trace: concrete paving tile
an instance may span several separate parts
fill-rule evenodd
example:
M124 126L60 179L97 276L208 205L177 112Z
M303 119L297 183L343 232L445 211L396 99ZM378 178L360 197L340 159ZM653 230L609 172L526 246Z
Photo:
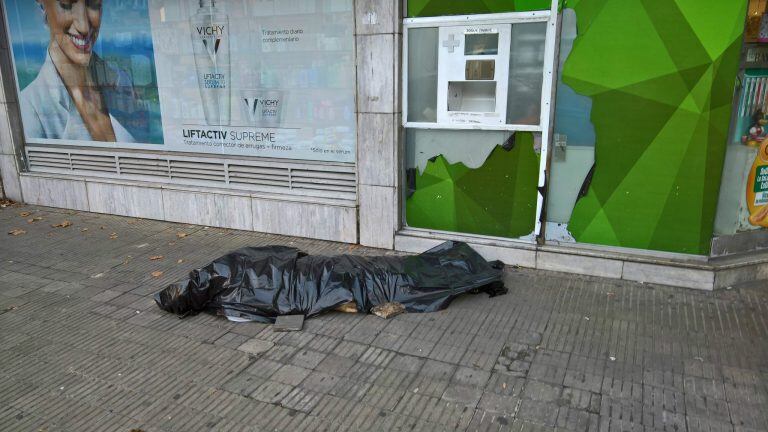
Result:
M371 385L368 389L362 400L362 402L368 405L379 408L383 410L394 410L395 407L403 397L407 391L401 389L386 387L378 385Z
M407 391L426 395L439 398L443 395L450 384L450 381L433 378L421 375L418 375L413 377L410 381L404 383L404 385L399 388L406 388Z
M292 365L293 364L310 370L314 369L326 358L327 354L320 352L308 349L304 349L297 351L291 360Z
M253 355L259 355L267 352L273 348L274 344L271 342L265 341L258 339L251 339L238 347L239 350Z
M600 418L597 414L568 407L561 407L558 411L558 415L556 423L556 427L560 430L598 432L600 425Z
M354 381L346 378L339 378L329 393L334 396L348 400L361 401L372 385L371 383L367 382Z
M486 371L467 367L459 367L456 371L452 378L453 382L463 385L477 387L485 387L492 373Z
M390 362L388 366L389 368L406 372L415 374L420 371L427 360L418 357L398 354L395 354Z
M263 353L264 358L268 359L273 361L282 363L289 362L292 357L298 352L299 348L283 345L275 345L267 351ZM300 363L296 365L302 366Z
M687 429L690 432L734 432L734 427L730 422L730 418L723 421L713 420L705 417L689 416L686 417Z
M463 357L466 351L466 347L459 347L448 345L439 345L438 343L426 357L430 359L452 364L458 364Z
M559 405L596 414L600 414L601 402L601 394L578 389L565 387L558 403Z
M545 382L529 380L525 384L521 397L525 399L529 399L537 401L552 402L559 400L563 392L563 387Z
M485 388L485 392L490 392L505 396L512 396L519 397L521 394L526 383L526 379L496 372L492 372L488 382Z
M300 386L319 393L329 394L340 378L340 377L322 372L316 371L312 371L302 382Z
M361 344L355 342L347 341L340 341L338 345L333 349L332 354L350 359L355 361L359 359L365 351L367 351L368 347L367 345Z
M513 417L517 411L522 400L513 396L507 396L486 392L482 396L477 406L480 409L490 412L496 413L505 416Z
M355 364L355 360L354 360L334 354L329 354L316 366L316 370L322 372L341 377L346 375Z
M483 393L482 390L476 387L472 387L455 384L450 384L442 395L442 399L455 403L475 407L481 399Z
M311 372L311 370L293 365L284 365L273 374L270 379L281 383L293 386L298 386Z
M283 407L306 413L310 413L315 406L319 403L321 395L305 388L294 388L292 392L287 395L280 403Z
M724 386L726 398L730 402L735 403L758 404L768 404L768 388L746 384L739 384L726 381Z
M390 351L373 346L371 346L361 356L358 361L380 367L386 367L392 360L397 353Z
M275 362L264 358L259 358L247 367L244 372L256 376L267 379L274 375L279 369L283 367L282 363Z
M348 373L344 376L352 380L371 383L376 381L377 379L386 369L380 368L379 367L363 363L357 363L347 372Z
M429 341L415 338L411 336L404 340L402 345L399 347L398 351L403 354L421 357L426 357L432 350L437 343Z
M407 336L404 336L393 333L385 332L380 332L376 337L371 343L371 345L382 349L393 351L397 351L402 345L404 341Z
M99 302L108 302L124 294L124 292L117 291L111 290L106 290L92 297L91 300Z
M554 427L556 423L558 414L558 407L556 404L528 399L523 399L517 413L517 418L533 423L549 427Z
M275 404L279 402L293 390L293 386L292 386L275 381L267 380L249 394L250 397L259 401L271 404Z

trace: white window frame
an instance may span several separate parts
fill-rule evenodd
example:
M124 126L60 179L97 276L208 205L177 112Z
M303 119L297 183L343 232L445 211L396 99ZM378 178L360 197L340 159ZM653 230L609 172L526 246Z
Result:
M550 10L477 15L467 15L412 18L403 19L402 76L401 84L402 104L402 124L404 128L419 129L462 130L486 130L520 132L541 132L542 140L540 160L535 228L533 234L518 239L532 244L542 233L542 215L545 199L543 192L546 186L549 163L549 155L551 150L552 126L554 113L553 104L556 77L559 7L559 1L553 0ZM453 25L483 25L533 23L546 21L547 25L545 44L540 121L539 125L476 125L412 122L408 122L408 44L409 29Z

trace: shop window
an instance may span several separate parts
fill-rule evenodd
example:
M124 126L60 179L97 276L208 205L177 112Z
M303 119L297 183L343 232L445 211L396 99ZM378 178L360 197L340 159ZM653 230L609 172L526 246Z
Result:
M727 147L714 230L715 236L727 236L765 229L768 225L768 149L762 144L768 137L768 2L764 0L753 0L749 2L745 38L745 48L742 54L742 66L738 78L738 86Z
M533 126L540 131L541 121L542 87L544 75L545 43L547 35L547 22L509 24L507 49L499 50L499 33L483 34L466 34L463 41L451 39L452 33L442 44L460 43L450 54L459 59L441 57L438 52L441 45L439 27L415 27L407 30L407 67L406 72L407 100L406 127L421 128L471 129L476 122L473 118L465 122L443 121L439 118L440 86L439 70L442 61L443 68L455 70L457 80L447 80L446 97L447 104L442 111L502 113L503 117L490 129L514 131L520 125ZM472 26L456 26L459 32L472 31ZM503 88L503 103L496 99ZM495 57L489 61L483 57Z
M404 93L404 123L406 134L404 218L408 229L418 229L533 241L537 235L542 201L538 186L543 179L549 131L551 81L554 59L557 5L550 10L533 12L455 17L414 18L405 20ZM547 2L541 10L553 6ZM423 2L426 10L433 6Z
M699 255L709 255L715 223L718 190L729 190L728 199L740 199L745 194L721 180L724 162L728 173L730 160L747 162L741 155L748 146L727 137L747 13L747 2L731 1L709 2L705 8L679 2L628 2L624 0L596 0L589 3L567 0L564 4L560 50L562 58L558 83L550 182L548 186L546 238L552 242L564 242ZM729 205L732 218L739 204ZM733 172L746 173L746 164Z

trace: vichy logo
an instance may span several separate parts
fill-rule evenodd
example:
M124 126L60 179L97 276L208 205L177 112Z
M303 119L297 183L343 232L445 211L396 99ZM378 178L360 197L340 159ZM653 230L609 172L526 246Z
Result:
M265 116L269 117L273 117L277 115L277 109L280 103L280 99L265 99L244 97L243 100L246 106L246 111L251 121L256 121L261 119Z
M221 25L217 25L215 26L211 26L197 27L198 34L203 37L202 41L205 47L205 49L211 59L215 61L215 58L218 53L221 42L221 37L213 38L209 36L224 36L225 26Z
M203 39L202 41L205 47L206 51L211 58L213 60L214 60L216 55L217 55L220 45L221 39L217 39L214 41L216 42L211 45L209 45L209 39Z
M209 26L197 27L198 34L202 36L224 36L225 25L217 25L215 26Z

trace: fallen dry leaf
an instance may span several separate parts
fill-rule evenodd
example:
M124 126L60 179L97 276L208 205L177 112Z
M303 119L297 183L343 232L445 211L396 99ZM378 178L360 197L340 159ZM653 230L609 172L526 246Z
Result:
M8 232L8 234L12 236L16 236L23 235L27 233L25 230L21 229L15 229Z
M177 238L181 239L187 237L188 235L188 234L183 232L179 232L176 234Z
M80 230L82 231L80 232L86 232L90 229L86 228L84 228Z
M172 242L174 241L168 243L169 246L172 246L176 245L176 242Z
M113 232L113 233L110 234L109 238L113 240L118 238L118 234Z
M183 259L179 259L177 262L177 264L181 264L185 261Z
M66 220L58 224L55 224L51 225L52 227L57 228L66 228L71 226L72 224L70 221Z
M152 277L157 278L161 277L164 273L165 272L160 271L156 271L151 273Z
M164 259L164 256L162 255L158 255L154 256L151 256L149 259L152 261L156 261Z
M31 223L30 224L43 220L43 218L41 217L35 217L27 220L27 223Z
M18 215L22 217L27 217L31 215L31 212L22 212Z

